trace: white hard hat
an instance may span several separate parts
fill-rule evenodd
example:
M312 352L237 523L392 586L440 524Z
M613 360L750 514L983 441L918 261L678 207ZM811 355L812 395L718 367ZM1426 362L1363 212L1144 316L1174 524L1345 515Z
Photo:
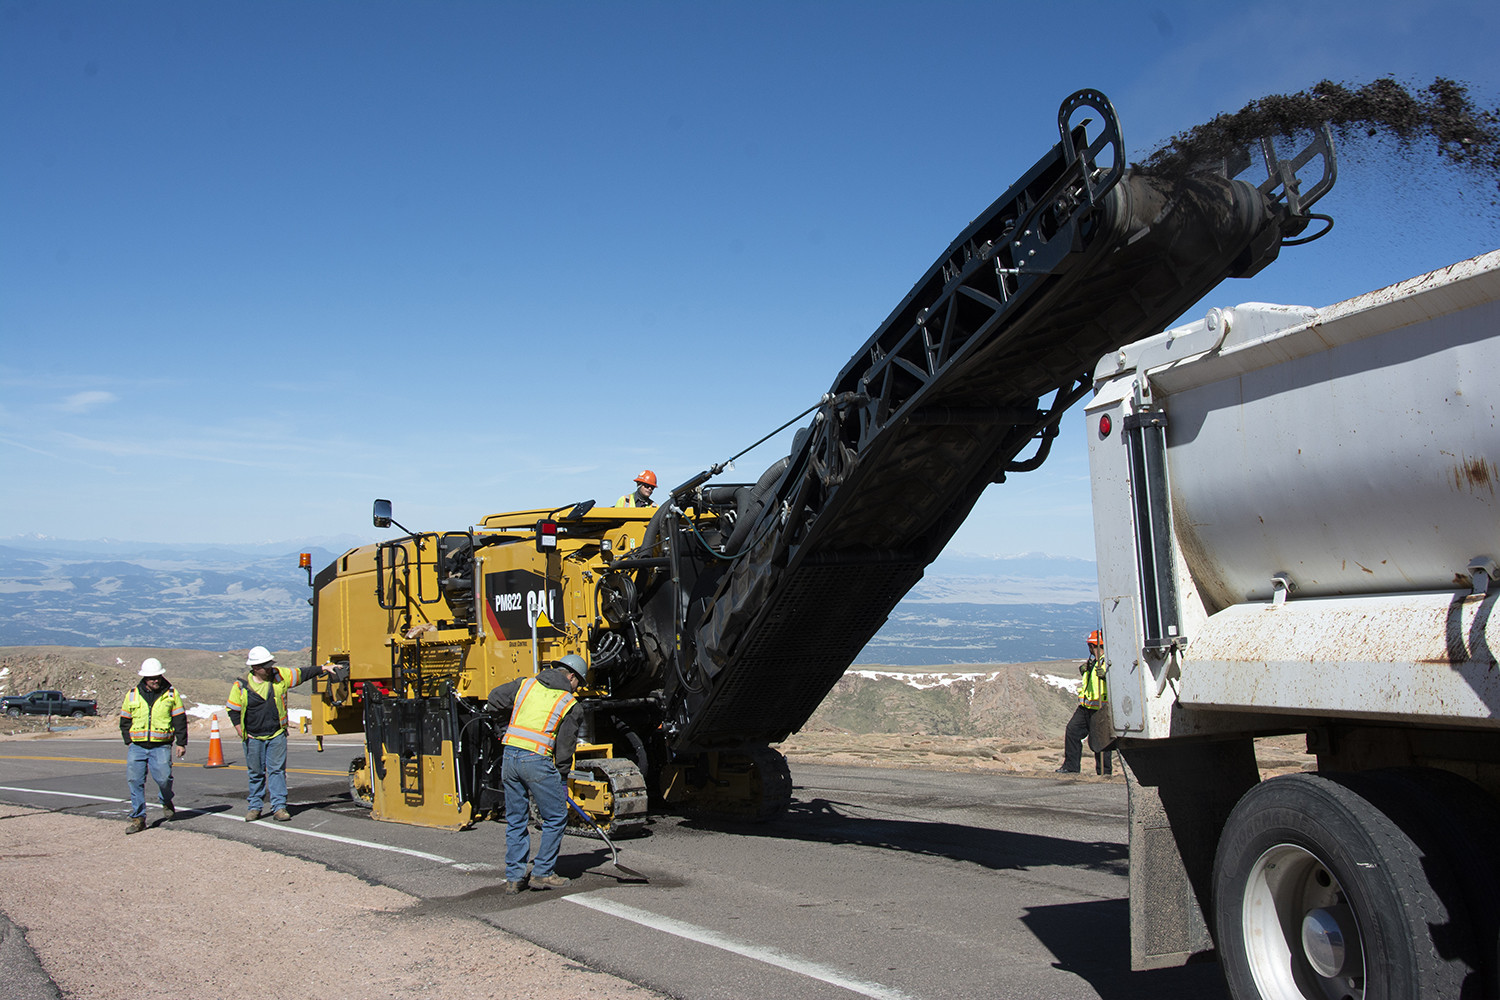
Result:
M560 657L555 664L572 672L582 681L587 679L587 665L583 658L575 654L570 653Z
M158 659L153 657L144 658L137 675L144 678L164 676L165 672L164 667Z
M263 646L255 646L249 650L246 661L247 666L252 667L269 665L274 662L274 658L268 650Z

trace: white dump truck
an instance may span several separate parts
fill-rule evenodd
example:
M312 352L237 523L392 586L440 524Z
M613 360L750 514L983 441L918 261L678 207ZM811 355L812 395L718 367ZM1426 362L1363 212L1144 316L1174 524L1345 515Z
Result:
M1235 998L1500 998L1500 614L1500 255L1499 250L1322 309L1252 303L1210 311L1204 319L1129 345L1099 361L1087 422L1110 702L1095 718L1095 738L1112 740L1128 766L1132 956L1136 969L1175 965L1216 949ZM1254 756L1257 738L1305 733L1309 762L1304 771L1263 779Z

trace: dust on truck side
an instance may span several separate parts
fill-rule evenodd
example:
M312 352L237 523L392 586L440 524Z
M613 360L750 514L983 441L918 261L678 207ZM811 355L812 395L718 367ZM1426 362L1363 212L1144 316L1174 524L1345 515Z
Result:
M1095 721L1110 727L1128 767L1132 952L1137 969L1174 964L1216 947L1235 998L1500 997L1500 811L1500 615L1500 392L1500 255L1497 251L1321 309L1246 303L1111 352L1095 368L1097 394L1086 408L1110 705ZM1303 732L1317 771L1259 780L1253 738Z
M615 508L559 497L536 509L492 515L461 531L412 530L377 510L377 525L396 524L406 535L349 551L313 578L313 658L340 665L336 681L315 681L314 732L365 734L365 753L350 765L350 788L380 818L456 829L500 808L497 734L506 724L483 710L489 690L570 652L586 660L580 748L569 784L574 799L611 834L642 824L648 806L751 821L777 816L790 801L790 771L774 745L799 729L964 519L985 488L1043 463L1064 412L1092 388L1091 366L1101 353L1159 330L1221 281L1265 268L1310 226L1310 206L1334 183L1333 154L1325 132L1292 157L1228 158L1217 169L1170 177L1128 168L1117 116L1105 95L1085 89L1065 100L1057 115L1058 142L959 234L836 377L786 454L749 482L724 481L719 464L658 495L659 509Z

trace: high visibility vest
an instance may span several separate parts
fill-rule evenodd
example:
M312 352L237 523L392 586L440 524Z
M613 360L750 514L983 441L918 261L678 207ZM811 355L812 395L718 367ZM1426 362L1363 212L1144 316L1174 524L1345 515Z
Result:
M527 678L519 688L503 744L518 747L549 757L553 756L557 729L563 717L576 701L571 693L542 685L532 678Z
M1083 668L1079 699L1081 705L1086 708L1099 709L1107 699L1105 664L1102 656L1086 661Z
M636 502L636 493L631 493L618 498L614 505L617 507L634 507L638 506L645 507L655 507L654 501L648 501L638 505Z
M132 742L164 742L173 739L173 719L185 714L185 707L175 688L169 687L159 695L154 702L148 703L137 688L132 688L123 699L121 715L130 717L130 735Z
M253 675L235 681L226 703L226 708L241 712L241 724L246 736L264 740L271 739L285 730L288 718L287 705L287 692L293 683L288 682L285 672L277 668L276 680L265 682L257 681ZM248 721L246 717L249 699L248 691L253 691L262 699L273 702L277 712L279 728L272 734L250 734L247 727ZM294 670L298 681L300 681L300 670Z

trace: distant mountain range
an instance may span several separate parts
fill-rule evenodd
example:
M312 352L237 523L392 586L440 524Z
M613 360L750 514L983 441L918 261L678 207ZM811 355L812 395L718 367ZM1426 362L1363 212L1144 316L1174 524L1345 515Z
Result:
M1098 603L1094 601L1066 604L915 603L908 598L899 604L886 623L854 660L856 665L926 666L952 664L997 664L1086 658L1086 634L1098 626Z
M19 537L0 541L0 645L125 646L238 650L259 644L274 649L298 649L310 645L311 617L307 576L298 566L298 551L311 551L315 573L361 538L318 539L319 544L182 545ZM1098 624L1096 569L1093 561L1040 555L1014 557L940 556L855 662L907 666L959 663L1013 663L1082 657L1084 635Z
M273 545L165 545L129 542L12 538L0 545L0 645L131 646L210 649L243 649L256 644L275 649L297 649L309 646L311 618L307 574L298 567L298 552L311 551L314 566L320 568L340 554L314 545L299 549L293 542Z

